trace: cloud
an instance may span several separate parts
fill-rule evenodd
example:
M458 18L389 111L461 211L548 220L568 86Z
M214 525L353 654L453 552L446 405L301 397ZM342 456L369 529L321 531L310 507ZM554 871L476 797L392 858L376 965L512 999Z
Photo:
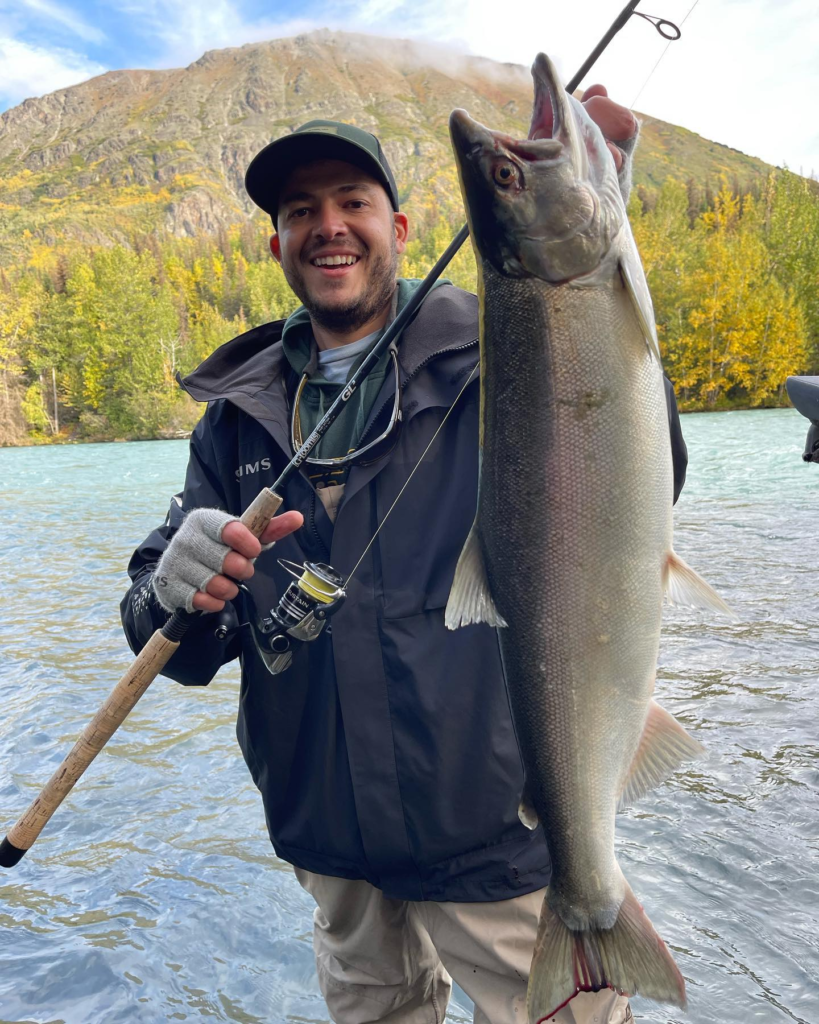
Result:
M5 98L9 104L17 103L28 97L39 96L77 83L104 72L106 68L82 55L67 49L35 46L7 36L0 36L0 97Z
M419 58L434 61L427 44L529 67L538 49L549 53L566 79L576 70L611 22L614 0L585 0L581 17L576 6L545 0L518 0L512 15L493 0L300 0L298 5L279 0L264 5L255 0L112 0L106 50L96 49L103 32L70 7L77 0L0 0L5 40L0 35L0 96L10 100L64 86L105 70L86 55L57 47L69 32L86 42L88 52L114 66L180 67L197 60L206 51L296 35L320 28L414 40ZM815 61L819 35L815 0L709 0L708 4L691 0L666 0L662 14L679 24L687 16L681 41L670 46L644 21L636 17L621 31L583 85L603 81L614 98L629 105L658 64L639 97L638 109L776 163L786 161L796 169L819 169L819 141L814 123L797 112L819 92L819 64ZM458 74L458 59L449 54L441 58L451 73Z
M117 9L124 15L134 17L133 31L160 46L152 63L153 67L173 67L187 64L199 58L206 50L219 49L276 38L285 38L322 27L327 21L317 21L307 17L297 18L247 20L239 6L229 0L212 0L204 4L199 0L115 0Z
M44 16L49 26L55 24L61 25L79 38L87 42L99 44L105 41L107 37L99 28L90 24L77 14L65 7L50 0L21 0L22 6L36 14Z
M666 0L658 12L682 27L682 39L670 45L643 20L636 17L619 33L582 85L603 82L616 100L629 105L640 90L638 109L777 164L786 161L793 169L819 170L819 140L813 120L804 114L819 91L819 20L816 16L816 0L709 0L708 4L691 0ZM620 6L620 0L584 0L580 16L577 6L548 0L518 0L512 14L501 9L493 0L335 0L312 9L311 15L339 28L437 42L443 46L529 67L538 49L550 53L565 81L577 69L602 36Z

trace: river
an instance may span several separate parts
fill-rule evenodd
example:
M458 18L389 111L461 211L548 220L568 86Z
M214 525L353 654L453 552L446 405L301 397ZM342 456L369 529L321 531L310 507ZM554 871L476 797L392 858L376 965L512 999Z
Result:
M815 1024L819 1019L819 756L819 586L814 551L819 468L800 461L807 421L791 410L688 415L682 421L690 453L689 479L675 514L676 548L737 611L738 622L675 608L665 613L657 687L659 698L708 748L709 758L685 769L618 819L618 856L627 877L688 980L688 1013L634 999L636 1020L658 1024ZM158 679L17 868L0 871L0 1024L152 1024L203 1019L259 1024L328 1021L314 975L310 930L311 902L268 845L261 805L234 740L237 670L229 666L208 688L186 688ZM125 568L134 546L164 517L170 495L181 487L187 454L186 441L0 449L0 837L34 797L131 659L118 621L118 603L127 583ZM471 1021L470 1000L456 989L447 1020Z

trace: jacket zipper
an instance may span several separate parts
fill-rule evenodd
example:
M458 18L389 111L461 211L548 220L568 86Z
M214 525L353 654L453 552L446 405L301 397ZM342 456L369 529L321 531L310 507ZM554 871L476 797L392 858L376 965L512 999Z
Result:
M402 392L409 383L429 362L441 356L458 352L470 348L478 343L478 337L465 344L433 353L421 362L407 377L401 385ZM366 436L377 422L386 408L392 404L394 399L392 397L383 403L376 416L371 419L369 425L358 440L358 446L361 447Z

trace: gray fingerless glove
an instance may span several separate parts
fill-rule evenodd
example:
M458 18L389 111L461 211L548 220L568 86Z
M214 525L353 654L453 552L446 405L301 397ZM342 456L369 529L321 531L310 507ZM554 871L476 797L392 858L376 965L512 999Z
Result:
M170 613L182 608L189 612L195 611L192 602L197 591L205 592L208 584L215 576L221 573L225 558L232 549L221 541L222 531L229 522L239 521L237 517L218 509L197 509L188 513L159 562L152 578L152 587L158 603Z

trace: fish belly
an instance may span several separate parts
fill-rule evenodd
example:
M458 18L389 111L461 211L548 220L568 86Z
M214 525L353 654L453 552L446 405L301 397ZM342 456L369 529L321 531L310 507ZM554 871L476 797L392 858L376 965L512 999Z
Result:
M618 277L598 287L550 286L539 281L506 279L483 263L483 444L477 527L492 597L508 626L499 633L511 704L532 800L544 827L553 863L552 897L569 927L611 927L623 897L623 880L614 858L614 824L616 804L641 736L652 694L659 639L664 562L671 545L672 467L662 371L649 353L630 300Z

